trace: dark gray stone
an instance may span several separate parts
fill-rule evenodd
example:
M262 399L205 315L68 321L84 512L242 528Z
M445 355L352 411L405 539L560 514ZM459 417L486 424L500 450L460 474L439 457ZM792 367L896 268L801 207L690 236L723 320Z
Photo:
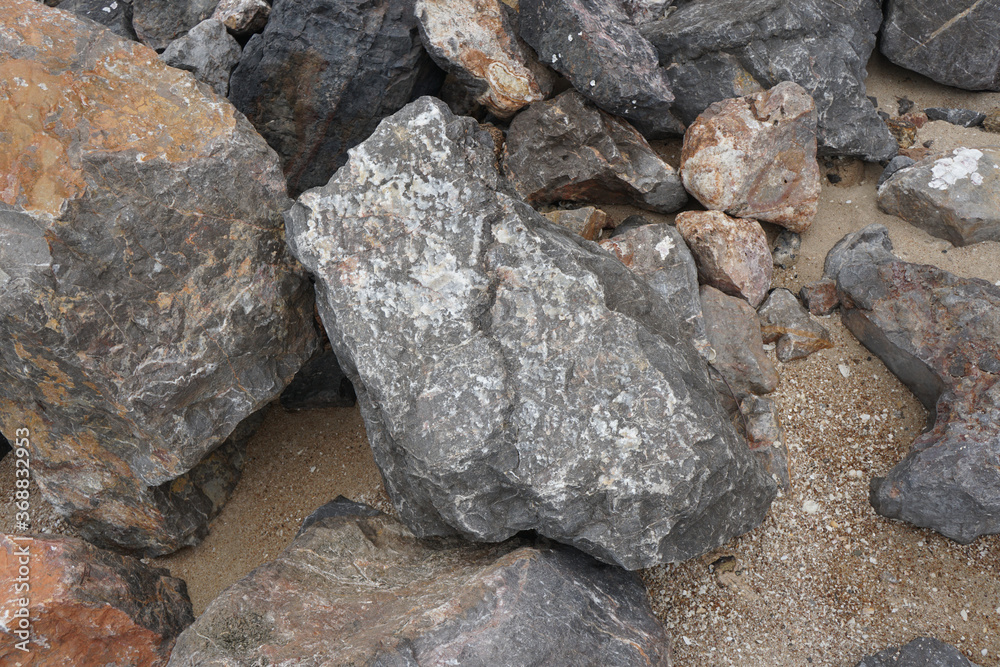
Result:
M139 40L159 52L163 51L172 41L184 35L194 26L211 17L219 0L133 0L133 27Z
M721 544L761 522L776 491L726 417L686 327L652 287L599 247L549 222L513 195L493 164L493 141L472 119L455 117L442 102L424 97L382 123L327 186L304 193L286 217L292 250L317 277L320 311L334 349L355 386L375 458L400 517L421 536L459 534L475 540L499 541L529 528L631 569L688 558Z
M597 0L520 0L520 35L537 53L541 62L565 76L577 90L604 110L627 120L649 138L661 138L684 133L684 126L674 116L671 110L674 99L667 76L659 64L656 50L629 21L620 3Z
M8 440L0 433L0 461L8 454L13 450Z
M613 238L623 235L632 230L643 226L655 224L647 218L641 215L632 215L627 217L618 225L612 230L610 237Z
M304 519L296 535L297 538L304 533L314 524L324 519L332 517L354 517L381 516L382 512L362 503L356 502L340 495L333 500L321 506Z
M641 30L657 49L677 100L674 109L683 122L689 123L713 102L759 92L788 80L799 84L814 97L818 115L819 154L853 156L872 161L888 160L898 148L865 92L866 65L882 18L878 0L849 0L840 3L823 0L695 0L683 4L665 19L645 24Z
M280 2L274 5L264 32L251 37L232 76L230 98L280 156L290 192L294 195L308 188L324 184L347 159L346 151L369 135L381 119L405 105L428 77L437 70L422 47L414 14L414 0L305 0Z
M924 112L930 121L935 121L942 120L949 123L965 127L973 127L982 125L987 114L967 109L933 107L924 109Z
M916 160L908 156L902 155L898 155L888 162L877 182L877 188L879 188L892 176L897 172L901 170L909 167L915 164Z
M58 4L59 9L77 14L103 25L116 34L126 39L138 40L132 25L133 12L132 0L64 0Z
M968 659L958 649L939 640L927 637L919 637L900 647L889 647L873 655L864 657L855 667L978 667Z
M302 367L282 393L280 399L281 407L291 411L353 406L357 402L353 386L340 367L335 353L331 350L326 350L317 354Z
M170 66L192 72L197 79L207 84L220 96L226 96L228 92L230 75L240 58L242 51L237 41L227 30L224 24L216 19L210 18L196 25L185 35L170 43L161 55L161 59Z
M1000 4L1000 0L886 0L884 8L885 17L879 49L890 60L900 66L920 73L940 83L970 90L1000 90Z
M775 391L779 378L774 366L764 351L760 324L753 308L743 299L725 294L709 285L701 285L700 296L706 332L715 354L711 365L725 378L719 393L731 393L737 402L748 394L765 394Z

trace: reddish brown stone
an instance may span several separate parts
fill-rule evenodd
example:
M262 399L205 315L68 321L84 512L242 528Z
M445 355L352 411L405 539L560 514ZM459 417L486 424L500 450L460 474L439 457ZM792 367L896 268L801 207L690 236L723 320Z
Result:
M596 241L603 230L612 227L608 222L606 212L593 207L584 207L577 209L552 211L544 214L550 221L572 230L588 240Z
M897 116L889 118L886 122L892 135L901 149L912 147L916 139L916 124L909 119Z
M820 350L834 347L828 330L812 318L790 291L779 287L772 292L758 310L764 342L777 342L776 354L780 361L785 362L805 357Z
M800 295L810 313L819 316L829 315L839 304L839 298L836 287L836 281L825 279L802 286Z
M702 285L699 292L707 335L715 354L712 360L713 367L720 372L725 380L724 387L718 388L723 395L738 400L750 393L760 394L773 392L778 385L779 377L771 361L764 350L760 324L754 310L744 300L724 294L711 286Z

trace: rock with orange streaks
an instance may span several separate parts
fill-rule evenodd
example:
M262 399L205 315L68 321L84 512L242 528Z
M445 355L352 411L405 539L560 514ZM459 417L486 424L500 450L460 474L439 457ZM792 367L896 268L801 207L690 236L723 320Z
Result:
M267 22L271 9L270 4L264 0L220 0L212 16L223 23L229 32L238 37L245 37L262 31Z
M577 233L587 240L597 241L603 230L614 227L607 221L607 214L603 211L594 207L589 206L573 209L560 209L545 213L545 217L553 222Z
M177 636L195 620L184 580L170 577L168 570L149 567L134 558L99 549L77 538L12 535L0 535L0 581L10 582L11 592L0 601L0 664L25 667L67 665L78 667L162 667L166 664Z
M124 40L81 19L30 0L12 0L0 17L0 122L6 147L0 153L0 296L0 431L28 430L33 474L45 498L91 542L158 555L198 541L237 481L250 417L277 396L316 347L311 290L299 267L286 251L282 212L289 205L276 156L232 105L197 83L191 75L165 66L151 49Z

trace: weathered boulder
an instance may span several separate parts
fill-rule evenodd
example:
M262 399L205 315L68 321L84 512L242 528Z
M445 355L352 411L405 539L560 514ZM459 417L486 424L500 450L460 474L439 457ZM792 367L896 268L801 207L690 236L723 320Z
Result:
M548 221L513 195L493 164L493 141L472 119L456 117L438 99L422 98L383 122L326 186L304 193L286 217L293 252L316 274L321 316L346 373L354 383L376 461L401 518L420 536L459 534L478 541L500 541L528 528L630 569L692 557L760 523L776 490L727 421L685 325L652 288L605 251Z
M504 665L651 665L669 667L668 635L650 610L643 584L633 574L605 565L565 546L536 545L518 538L495 546L472 545L459 540L420 541L397 520L340 498L328 505L326 516L313 522L274 560L264 564L223 592L176 642L169 667L221 667L233 665L294 664L469 666Z
M77 538L12 535L0 535L0 578L8 589L0 604L0 663L7 665L72 665L79 667L164 667L176 638L194 619L185 581L171 577L168 570L148 567L136 559L99 549Z
M519 7L521 36L537 53L540 60L566 77L577 90L605 111L626 119L650 139L683 133L684 125L675 118L671 110L674 99L667 76L659 65L657 52L630 22L620 3L595 0L520 0Z
M311 289L301 270L286 250L281 213L289 205L276 157L240 114L185 73L165 66L152 51L71 15L28 0L12 0L0 17L0 68L6 81L23 80L0 99L0 127L5 128L6 147L0 154L0 329L0 430L30 429L33 472L44 495L89 541L156 554L198 541L238 478L245 430L234 428L278 395L316 346Z
M612 227L608 221L606 212L590 206L573 209L561 209L545 213L545 217L554 223L569 229L590 241L596 241L604 229Z
M264 29L270 14L271 7L269 3L264 0L219 0L219 1L211 17L222 22L230 33L238 37L247 37L252 34L260 32Z
M684 137L680 170L685 188L708 209L722 211L734 216L771 222L796 232L807 230L815 216L820 189L819 168L816 159L816 115L813 100L798 84L784 82L765 92L713 103L689 127Z
M822 324L815 320L790 291L784 288L774 289L758 310L763 340L768 343L776 342L776 355L780 361L786 362L805 357L819 350L834 347L829 332Z
M57 4L60 10L71 12L89 19L102 25L121 37L133 40L138 39L132 25L133 12L132 0L64 0Z
M699 292L707 335L715 355L711 364L721 374L724 381L718 390L724 395L729 394L737 402L750 393L765 394L775 390L779 381L778 374L764 350L760 324L755 311L745 300L728 295L708 285L702 285Z
M771 399L753 395L748 395L742 399L739 406L741 418L739 423L743 425L751 451L760 458L766 470L782 490L787 491L791 486L791 478L790 459L783 429L777 407Z
M908 455L884 477L872 478L870 501L879 514L933 529L964 544L983 534L1000 533L1000 314L1000 288L981 280L960 278L932 266L906 263L893 256L886 228L874 224L843 239L828 255L828 268L835 267L844 323L917 397L933 415L933 427L916 438Z
M548 101L534 103L515 117L508 130L502 169L521 196L533 206L566 201L631 204L651 210L666 213L678 210L688 198L677 172L659 157L640 134L626 122L600 110L572 89Z
M968 109L933 107L923 110L927 117L930 121L942 120L946 122L964 127L973 127L982 125L986 117L985 113L980 112ZM1000 58L1000 51L998 51L998 58Z
M733 218L717 211L685 211L676 216L676 227L691 250L696 262L701 281L734 296L743 297L754 309L762 302L770 288L773 271L773 260L765 233L756 220Z
M332 350L325 350L318 353L304 365L281 394L280 401L283 408L290 411L353 406L356 402L356 396L352 384L340 367L335 354Z
M1000 149L958 148L949 155L929 157L895 173L878 190L878 205L885 212L900 217L934 236L945 239L957 246L963 246L987 240L1000 241Z
M407 104L434 67L421 44L412 0L304 0L275 3L264 31L251 37L230 80L230 99L279 154L290 192L294 195L310 187L324 184L347 159L346 151L369 135L381 119Z
M800 84L815 100L818 114L818 139L821 154L861 157L869 161L887 160L896 153L896 145L865 92L866 67L882 17L879 0L850 0L842 3L823 0L694 0L680 4L677 10L663 20L643 25L642 32L657 49L677 100L674 108L683 122L690 123L712 103L761 91L786 80Z
M970 90L1000 90L1000 40L996 39L1000 31L1000 2L996 0L886 0L884 8L885 16L879 48L887 58L896 64L924 75L942 84Z
M219 0L132 0L133 8L133 27L139 40L143 43L159 52L166 48L170 42L184 35L194 26L211 17Z
M928 637L919 637L900 647L889 647L873 655L866 656L854 667L978 667L968 659L958 649L939 640Z
M196 79L209 85L220 97L228 94L230 73L240 59L242 51L238 43L228 32L225 25L217 19L210 18L193 27L187 34L170 43L160 57L166 64L176 68L192 72Z
M528 104L544 99L551 91L555 76L539 63L530 48L518 37L508 14L509 8L498 0L416 0L415 10L424 46L437 65L454 76L470 93L475 100L500 118L508 118Z

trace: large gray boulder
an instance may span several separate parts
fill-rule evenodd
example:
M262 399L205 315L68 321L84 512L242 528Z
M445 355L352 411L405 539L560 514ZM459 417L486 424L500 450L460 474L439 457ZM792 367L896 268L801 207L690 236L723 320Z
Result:
M928 637L917 637L901 647L891 646L873 655L866 656L854 667L977 667L956 648L939 640Z
M320 313L345 372L353 381L376 459L400 516L419 536L460 534L475 540L498 541L530 529L632 569L692 557L759 524L776 492L729 422L679 314L669 309L654 289L597 246L549 222L516 197L494 167L492 139L471 119L456 117L439 101L424 97L383 122L326 186L304 193L286 217L292 251L316 274Z
M172 67L192 72L197 79L209 85L220 96L228 95L230 74L240 59L242 51L236 39L229 34L224 24L216 18L209 18L193 27L187 34L173 41L161 55L161 59Z

